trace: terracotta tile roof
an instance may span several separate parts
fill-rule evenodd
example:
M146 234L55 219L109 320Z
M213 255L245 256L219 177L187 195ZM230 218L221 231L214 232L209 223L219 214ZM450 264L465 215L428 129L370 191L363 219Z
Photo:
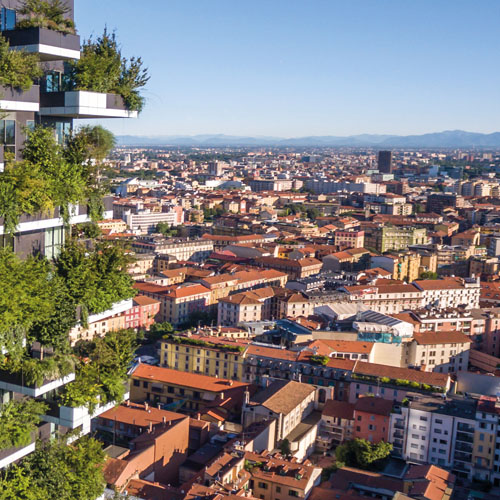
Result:
M247 356L252 355L268 358L279 359L292 362L297 359L297 353L289 351L285 349L274 348L261 346L257 345L249 345L247 352Z
M354 416L354 404L343 401L331 400L327 400L324 407L322 411L322 416L331 417L336 417L349 420L353 420Z
M151 423L154 425L161 424L164 420L168 422L185 419L186 416L181 414L159 409L153 406L148 406L147 410L145 406L146 405L128 402L130 403L124 403L101 414L99 418L103 418L117 422L140 427L148 427Z
M378 415L389 416L391 412L393 405L392 401L388 400L378 397L371 397L367 396L365 397L360 397L354 405L356 413L358 411Z
M471 339L463 333L456 331L450 331L448 332L443 331L439 332L416 332L413 337L417 344L422 345L435 345L440 344L463 343L470 343Z
M318 343L322 344L328 347L332 352L353 353L366 354L370 354L373 349L375 344L372 342L366 342L350 340L317 340L310 345L312 346Z
M175 385L213 392L224 392L229 390L240 389L251 385L242 382L225 380L198 374L194 374L161 367L143 364L139 364L132 374L132 379L145 379Z
M442 279L432 280L417 280L413 282L416 285L423 290L430 290L453 289L459 289L464 287L463 282L460 278L447 277Z
M377 377L387 377L391 379L400 379L412 381L419 383L423 383L439 387L445 387L448 385L449 375L444 373L419 371L406 368L401 368L379 364L359 361L358 360L352 373L356 374Z
M141 306L151 305L158 304L161 302L157 300L143 295L138 295L133 298L134 305L135 304Z
M269 386L255 395L252 401L261 405L275 413L280 413L286 415L298 406L309 396L315 392L315 387L311 385L292 381L277 380Z

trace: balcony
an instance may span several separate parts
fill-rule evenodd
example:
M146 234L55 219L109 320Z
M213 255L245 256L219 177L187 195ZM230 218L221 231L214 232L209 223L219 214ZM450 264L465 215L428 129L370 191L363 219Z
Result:
M108 94L85 91L61 91L57 92L42 92L40 98L40 114L46 116L89 119L96 118L136 118L138 115L137 111L131 111L127 109L121 96L114 94Z
M38 85L33 85L30 90L26 91L19 89L14 89L10 87L0 86L0 110L7 112L11 111L16 112L39 112L40 89Z
M80 58L80 38L78 35L66 34L45 28L33 27L34 28L8 30L2 33L4 37L8 40L11 48L31 53L35 53L39 55L41 61L72 60L76 60Z
M0 147L0 173L4 171L4 148L1 144Z
M0 371L0 390L13 392L19 394L21 394L32 397L38 397L44 394L67 384L75 379L75 374L73 373L61 378L53 380L45 380L42 385L31 384L27 384L24 380L22 373L10 373L6 371Z
M105 404L98 405L96 409L91 414L86 407L74 407L60 406L56 403L49 403L51 408L43 418L44 421L50 423L59 425L72 430L79 428L81 436L87 434L91 431L91 420L97 417L107 411L113 408L118 404L114 401L112 401ZM129 399L129 389L127 384L124 396L124 400Z
M31 215L27 214L23 214L20 218L18 227L16 233L24 233L32 231L36 231L63 226L64 222L60 215L60 211L57 207L54 211L46 213L39 213ZM71 212L70 224L76 224L89 222L90 218L87 213L87 209L85 205L80 205L76 206L70 206ZM0 216L0 235L4 235L4 220ZM108 210L105 215L109 215Z

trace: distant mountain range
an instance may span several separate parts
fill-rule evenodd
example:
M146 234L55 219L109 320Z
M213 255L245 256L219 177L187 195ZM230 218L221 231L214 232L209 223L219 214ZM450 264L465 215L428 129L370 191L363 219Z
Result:
M483 148L500 148L500 132L485 134L456 130L418 135L401 136L397 135L374 135L366 134L347 136L314 136L294 138L232 136L223 134L186 136L117 136L118 145L135 146L176 146L191 147L228 146L232 147L243 146L267 146L300 147L312 146L321 147L365 147L388 148L468 148L472 147Z

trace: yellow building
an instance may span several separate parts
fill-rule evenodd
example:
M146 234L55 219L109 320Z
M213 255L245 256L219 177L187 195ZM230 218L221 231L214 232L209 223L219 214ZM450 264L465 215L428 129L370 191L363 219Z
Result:
M181 371L234 380L243 380L243 364L245 355L249 342L248 340L198 335L175 336L161 341L161 353L160 358L161 366Z

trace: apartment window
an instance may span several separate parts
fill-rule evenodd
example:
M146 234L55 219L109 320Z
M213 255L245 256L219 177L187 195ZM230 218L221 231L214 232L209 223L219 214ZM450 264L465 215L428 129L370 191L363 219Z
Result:
M140 385L140 381L138 380L134 380L133 383L135 387L139 387Z
M49 228L45 230L44 254L48 259L52 259L57 257L64 242L64 231L62 227L58 227L54 228Z
M147 381L143 381L143 388L147 388L146 389L148 388L148 383Z
M15 120L0 120L0 145L4 145L6 151L10 152L15 153L16 124Z
M263 489L267 489L268 487L267 483L261 482L259 482L258 485L259 488Z
M0 31L11 30L15 29L16 23L16 11L12 9L2 8L0 10Z
M294 497L298 497L299 495L299 493L295 490L289 490L289 493L288 491L289 496Z

